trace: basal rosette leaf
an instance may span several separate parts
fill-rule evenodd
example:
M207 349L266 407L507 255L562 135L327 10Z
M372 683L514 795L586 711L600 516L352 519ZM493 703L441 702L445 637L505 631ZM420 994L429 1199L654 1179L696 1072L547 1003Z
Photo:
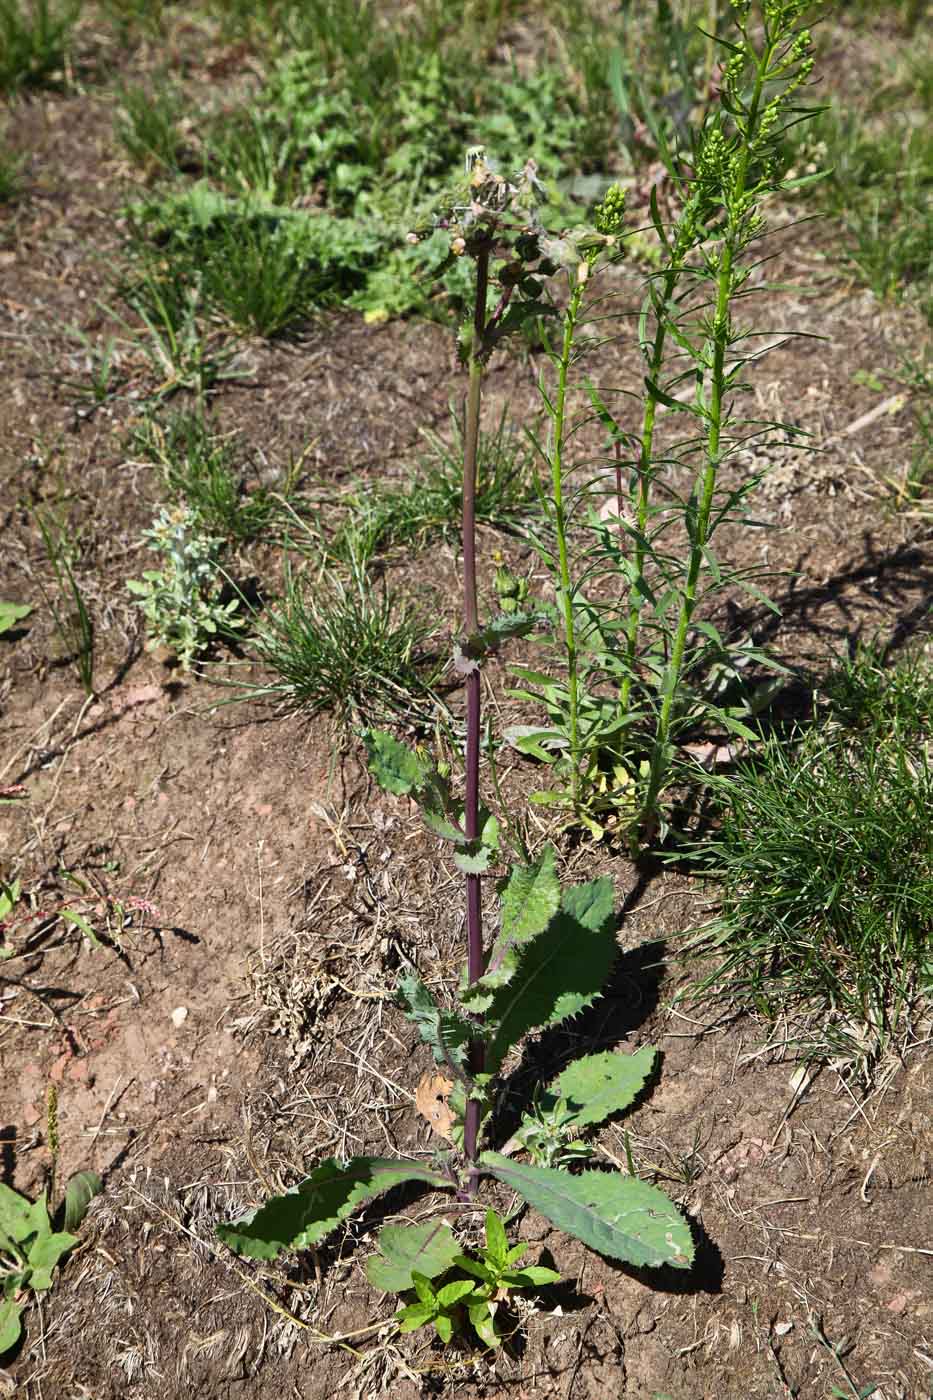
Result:
M486 1024L492 1033L486 1069L495 1070L509 1051L529 1030L556 1025L588 1007L599 996L618 954L613 925L613 894L611 882L604 878L564 891L560 909L547 928L520 948L518 966L510 982L495 993L486 1015Z
M406 1181L420 1181L435 1187L445 1188L451 1184L444 1176L415 1161L360 1157L343 1164L333 1158L325 1160L301 1183L285 1193L271 1198L255 1210L237 1220L220 1224L216 1227L218 1236L235 1252L256 1259L273 1259L286 1250L301 1250L318 1242L363 1203Z
M53 1271L64 1255L80 1242L76 1236L63 1232L41 1234L30 1246L27 1257L29 1269L28 1286L37 1291L43 1291L51 1288Z
M590 1169L574 1175L560 1169L536 1167L517 1162L491 1151L480 1154L480 1165L515 1192L559 1228L576 1237L598 1253L637 1266L689 1268L694 1259L694 1246L689 1224L663 1192L633 1176Z
M21 1314L22 1306L11 1297L4 1300L0 1298L0 1356L10 1350L18 1341L22 1332Z
M103 1183L98 1174L91 1171L80 1171L71 1176L67 1185L65 1195L64 1227L69 1231L78 1229L84 1219L92 1199L103 1191Z
M413 1226L388 1226L379 1233L377 1244L380 1254L372 1256L366 1261L365 1271L370 1284L386 1292L402 1292L413 1287L413 1271L428 1279L434 1279L450 1268L460 1251L449 1224L440 1220L424 1222Z
M562 1100L567 1108L561 1122L564 1129L568 1130L601 1123L615 1113L629 1107L652 1073L658 1053L653 1047L644 1047L631 1055L614 1052L597 1053L577 1059L554 1081L540 1097L539 1108L546 1113Z
M24 1242L32 1233L41 1232L42 1226L42 1216L36 1214L36 1208L40 1202L34 1203L0 1181L0 1230L14 1242ZM40 1209L45 1210L45 1230L49 1229L47 1210L44 1204L44 1198L40 1198L42 1204Z

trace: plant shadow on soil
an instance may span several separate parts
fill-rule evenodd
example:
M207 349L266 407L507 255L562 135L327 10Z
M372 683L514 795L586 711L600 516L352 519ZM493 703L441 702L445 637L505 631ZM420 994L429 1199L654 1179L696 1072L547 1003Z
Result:
M861 538L862 552L840 567L826 581L810 586L799 587L799 580L805 576L809 552L799 554L794 567L787 571L788 583L784 594L775 600L778 613L757 605L745 609L730 603L729 616L732 631L754 635L759 646L765 646L780 634L786 638L803 636L834 644L838 654L846 647L851 655L857 642L865 640L866 620L858 615L863 606L903 609L893 619L885 617L891 631L885 646L885 660L930 629L930 599L933 594L933 554L929 543L913 542L879 553L872 532L864 531ZM826 610L831 604L842 617L839 625L827 619Z

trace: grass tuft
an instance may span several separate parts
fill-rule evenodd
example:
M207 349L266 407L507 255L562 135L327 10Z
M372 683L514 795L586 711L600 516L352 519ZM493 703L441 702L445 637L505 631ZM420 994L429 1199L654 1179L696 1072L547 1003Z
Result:
M243 471L237 469L238 451L235 439L214 432L200 413L180 412L168 416L164 425L150 416L134 434L133 446L160 467L167 491L176 503L185 502L193 510L208 532L240 544L266 536L288 515L296 468L285 474L278 492L260 484L248 491Z
M394 591L369 579L361 565L355 566L347 579L325 570L313 578L286 573L283 595L257 625L253 648L256 659L273 673L275 680L250 688L242 698L270 699L285 712L302 712L309 716L329 711L340 725L384 723L401 718L423 722L431 712L433 671L425 647L434 627Z
M70 0L62 5L50 0L0 0L0 92L12 92L24 88L54 85L63 81L72 32L81 10L81 0Z
M810 1056L835 1055L864 1074L882 1051L908 1033L917 998L933 990L933 826L933 767L930 756L933 669L922 654L892 670L883 669L878 649L868 648L839 669L824 686L829 705L820 723L795 738L768 738L758 756L729 778L713 779L720 826L696 851L698 862L720 885L718 917L692 942L692 952L713 957L717 966L693 988L700 996L715 994L774 1019L787 1017L793 1044Z
M402 547L424 545L433 536L459 536L462 504L463 442L460 420L451 410L452 431L449 440L427 430L423 434L430 450L403 488L380 487L353 492L345 501L349 514L327 544L329 554L347 564L355 558L364 562ZM479 434L476 513L479 522L506 532L515 532L538 507L533 453L503 410L496 430Z

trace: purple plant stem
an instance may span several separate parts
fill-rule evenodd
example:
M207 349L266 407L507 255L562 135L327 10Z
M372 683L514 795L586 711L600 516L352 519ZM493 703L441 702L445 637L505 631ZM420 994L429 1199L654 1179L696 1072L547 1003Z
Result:
M475 506L480 406L483 368L480 358L486 325L489 249L484 247L476 255L477 275L473 333L469 364L469 384L464 435L463 489L464 626L467 637L478 630L478 609L476 563L476 515ZM465 761L466 775L464 826L466 837L471 841L479 837L479 778L481 710L481 677L478 665L466 676L467 730ZM467 966L468 980L472 984L482 975L484 959L480 876L469 873L466 877ZM481 1106L477 1100L468 1099L465 1110L464 1133L464 1153L470 1163L476 1162ZM481 1073L485 1059L482 1040L475 1040L470 1045L469 1064L472 1074ZM468 1188L472 1194L477 1184L476 1174L471 1172Z

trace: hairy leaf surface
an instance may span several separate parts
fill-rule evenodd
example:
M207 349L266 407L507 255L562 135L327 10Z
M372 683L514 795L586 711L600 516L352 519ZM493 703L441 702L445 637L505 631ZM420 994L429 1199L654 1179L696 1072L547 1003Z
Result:
M436 1187L446 1187L450 1184L445 1177L415 1161L359 1157L344 1164L333 1158L325 1160L301 1183L284 1194L270 1198L261 1206L238 1220L217 1225L217 1234L235 1252L257 1259L273 1259L285 1250L300 1250L316 1243L362 1203L406 1181L421 1181Z
M638 1266L670 1266L687 1269L694 1259L694 1246L688 1223L662 1191L632 1176L588 1170L576 1175L558 1169L537 1167L515 1162L495 1152L483 1152L479 1163L552 1222L601 1254Z
M481 1028L455 1013L441 1010L436 1004L430 992L416 975L410 973L399 980L398 992L405 1014L416 1026L422 1039L431 1049L437 1065L454 1065L462 1069L465 1064L470 1040L482 1035Z
M520 947L545 930L559 908L560 888L555 866L555 853L553 847L547 845L533 865L514 867L502 891L500 934L492 948L486 973L474 983L461 988L461 998L465 1006L477 1011L486 1010L492 1002L494 992L511 981L518 965Z
M494 1028L487 1069L498 1068L508 1050L532 1029L553 1026L587 1008L598 996L618 955L613 926L613 895L611 882L604 878L564 891L560 910L543 932L521 947L517 970L508 984L496 992L487 1014L487 1025Z
M600 1053L578 1058L551 1084L541 1098L541 1106L547 1110L563 1099L566 1103L569 1116L562 1120L566 1128L597 1124L630 1105L649 1077L658 1055L653 1047L644 1047L630 1055L614 1052Z
M365 1271L370 1283L386 1292L402 1292L413 1287L412 1272L416 1272L428 1279L434 1279L451 1267L459 1252L459 1247L449 1226L443 1220L425 1222L412 1226L388 1226L380 1232L376 1243L382 1255L371 1256L366 1262Z
M429 778L430 767L419 755L385 731L368 730L362 735L370 771L378 784L383 790L396 795L406 795L421 789Z

